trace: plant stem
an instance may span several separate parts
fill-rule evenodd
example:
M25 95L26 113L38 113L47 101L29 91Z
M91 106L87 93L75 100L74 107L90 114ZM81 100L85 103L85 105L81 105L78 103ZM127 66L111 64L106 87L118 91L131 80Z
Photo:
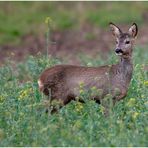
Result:
M47 59L48 61L49 50L49 46L50 40L49 36L50 38L50 25L48 21L48 26L46 34L46 52Z

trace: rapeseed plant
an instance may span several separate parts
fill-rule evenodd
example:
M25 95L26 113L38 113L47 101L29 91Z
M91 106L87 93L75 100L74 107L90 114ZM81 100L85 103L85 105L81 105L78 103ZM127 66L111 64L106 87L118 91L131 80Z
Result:
M130 107L135 106L136 100L135 98L130 98L128 102L127 101L127 106Z
M139 113L138 112L134 112L132 116L134 120L135 119L139 116Z
M5 99L5 97L1 95L0 98L0 103L2 103Z
M21 100L26 98L29 97L32 92L32 88L28 88L24 90L21 90L19 93L18 101L19 100Z
M148 86L148 81L144 81L143 85L144 84L146 86Z
M81 112L83 108L84 108L82 103L78 102L77 101L75 108L77 112Z

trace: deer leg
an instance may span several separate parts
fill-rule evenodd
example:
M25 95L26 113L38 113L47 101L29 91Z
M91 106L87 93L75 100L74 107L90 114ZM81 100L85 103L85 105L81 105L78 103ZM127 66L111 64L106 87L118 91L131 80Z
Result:
M127 94L127 92L126 91L122 91L119 96L115 96L113 99L113 104L114 106L116 102L122 100Z
M58 91L54 92L52 90L50 100L50 105L47 110L47 113L50 111L51 114L56 113L57 113L59 109L60 109L64 106L70 102L70 101L75 99L73 95L69 95L61 93L56 92Z
M59 109L63 107L63 102L62 104L59 100L55 99L51 99L49 105L46 109L45 112L50 114L57 113ZM54 100L58 100L56 102L52 101Z

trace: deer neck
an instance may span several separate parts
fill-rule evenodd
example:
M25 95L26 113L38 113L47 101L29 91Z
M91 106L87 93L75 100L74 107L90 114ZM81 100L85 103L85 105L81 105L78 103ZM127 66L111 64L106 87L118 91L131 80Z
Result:
M123 72L127 70L128 70L129 67L132 67L133 63L132 65L132 57L131 56L127 58L125 58L121 57L120 60L119 65L123 71Z
M129 57L125 57L127 58L122 57L121 56L120 61L118 65L118 70L122 76L123 79L127 81L125 82L130 82L132 75L133 70L132 57L131 56Z

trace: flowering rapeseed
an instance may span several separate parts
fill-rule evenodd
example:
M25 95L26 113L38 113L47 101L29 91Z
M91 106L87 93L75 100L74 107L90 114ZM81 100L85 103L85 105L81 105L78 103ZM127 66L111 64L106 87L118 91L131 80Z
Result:
M148 80L146 81L144 81L144 85L147 86L148 86Z
M32 91L32 88L27 88L29 89L21 90L19 94L18 100L21 100L29 96Z

